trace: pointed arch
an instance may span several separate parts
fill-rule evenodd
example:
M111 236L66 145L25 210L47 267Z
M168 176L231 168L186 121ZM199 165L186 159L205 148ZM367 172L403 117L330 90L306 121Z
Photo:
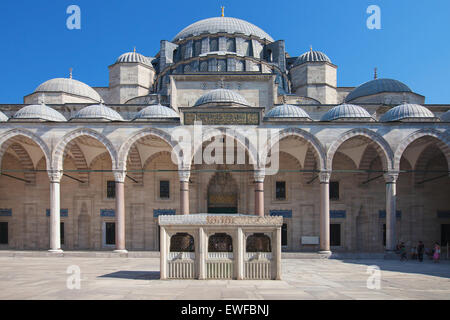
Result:
M258 165L257 160L258 159L256 146L252 142L244 133L238 130L230 128L225 128L221 127L219 128L215 128L209 129L202 135L202 139L197 142L193 140L193 148L192 152L190 156L190 161L187 167L190 169L195 158L197 152L202 151L203 145L206 142L211 141L211 139L223 136L228 137L236 141L247 153L249 157L250 164L256 169Z
M265 164L269 153L275 145L277 143L281 142L281 140L290 136L297 137L307 142L312 151L316 161L318 165L319 170L324 170L327 168L326 159L326 155L324 147L321 143L315 136L308 132L298 128L287 128L278 132L273 138L268 140L261 156L261 162Z
M332 164L334 156L336 152L342 144L351 139L359 136L368 139L370 145L373 146L379 155L382 161L384 170L388 171L392 170L393 166L393 153L391 148L385 139L377 133L368 129L362 128L356 128L348 131L340 135L331 145L328 150L327 155L327 168L332 171Z
M136 133L131 137L126 140L122 145L119 150L118 157L118 167L126 171L127 165L127 160L132 146L142 138L149 136L153 136L159 138L168 144L168 146L172 148L172 151L177 150L178 144L172 140L171 136L165 131L153 128L148 128L140 131ZM179 168L182 162L180 159L181 155L176 154L178 163Z
M394 159L394 170L400 170L400 162L403 155L408 146L412 144L415 141L423 137L432 137L437 139L439 141L435 144L440 148L444 155L447 160L447 164L450 171L450 136L446 132L442 132L435 129L430 128L428 129L422 129L415 132L411 134L402 141L397 148L395 152Z
M84 136L88 136L95 139L103 144L106 148L111 158L113 170L117 168L117 154L116 150L114 146L109 139L100 133L94 130L86 128L82 128L68 133L60 140L56 146L53 151L52 158L52 170L63 170L63 161L66 148L71 141L79 137Z
M47 170L51 167L51 153L49 148L47 144L39 137L33 133L27 130L23 129L13 129L8 131L0 136L0 165L4 154L11 144L14 143L13 138L19 136L23 136L31 140L39 146L45 157Z

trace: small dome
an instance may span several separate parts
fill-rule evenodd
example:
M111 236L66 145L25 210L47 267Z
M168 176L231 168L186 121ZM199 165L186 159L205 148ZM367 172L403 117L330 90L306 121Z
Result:
M237 104L245 106L249 106L249 104L245 98L241 95L231 90L225 89L215 89L200 97L197 101L194 106L198 106L211 103L230 103Z
M43 104L37 105L29 105L22 108L18 111L12 116L11 120L35 120L44 121L61 122L65 122L66 118L62 114L50 107Z
M265 118L293 118L298 119L311 120L310 116L301 108L295 105L283 104L284 105L279 105L269 110L265 116Z
M61 92L88 98L98 102L100 102L101 98L99 94L96 91L86 84L82 82L69 78L56 78L47 81L40 85L38 87L34 92L36 93L39 92Z
M327 62L331 63L331 61L327 55L322 52L318 51L313 51L311 48L311 50L303 54L297 58L293 66L297 66L307 62Z
M134 119L135 120L160 119L179 119L179 115L172 109L168 107L160 105L150 105L139 112Z
M247 36L255 36L261 39L266 39L271 42L274 41L272 37L258 27L246 21L240 19L229 17L214 17L195 22L182 30L181 32L176 35L172 42L175 42L187 38L203 34L215 34L219 33L238 34L243 34Z
M120 114L112 109L102 104L98 104L94 105L91 105L84 108L77 112L75 116L70 119L72 120L91 120L114 121L122 121L124 120Z
M450 110L447 111L443 114L442 114L440 118L442 122L450 122Z
M350 104L342 104L332 108L321 117L321 121L347 120L355 121L359 120L366 121L372 121L374 120L368 112L363 108L359 106Z
M416 104L402 104L391 109L383 115L380 119L381 122L389 122L405 120L427 121L431 121L436 120L435 115L428 109L420 105Z
M141 63L150 66L152 66L150 58L136 52L129 52L122 54L116 61L116 63Z
M8 118L4 113L0 111L0 122L4 122L8 121Z
M354 89L346 98L345 101L348 102L360 97L368 96L384 92L413 92L408 86L401 82L396 80L390 79L376 79L371 81L370 81L363 84Z

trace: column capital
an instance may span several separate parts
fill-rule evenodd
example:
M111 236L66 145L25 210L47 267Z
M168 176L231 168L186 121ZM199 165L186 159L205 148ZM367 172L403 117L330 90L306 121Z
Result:
M264 182L265 176L265 169L258 169L254 171L254 178L255 182Z
M125 181L126 175L126 171L122 170L113 170L114 178L115 178L115 182L122 183L126 182Z
M319 173L319 177L320 183L329 183L331 176L331 171L320 171Z
M63 173L61 171L57 170L49 170L48 173L50 182L53 183L60 183L61 177L62 179Z
M190 177L191 173L190 168L182 168L178 170L180 182L189 182Z
M388 183L395 183L397 181L399 174L399 172L386 172L388 173L384 173L384 178L387 184Z

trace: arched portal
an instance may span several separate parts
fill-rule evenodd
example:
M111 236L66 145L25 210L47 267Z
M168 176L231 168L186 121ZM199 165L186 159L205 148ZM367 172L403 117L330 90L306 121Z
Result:
M433 130L422 130L412 134L401 143L396 152L395 165L400 171L397 184L398 204L397 235L398 241L404 242L408 250L422 241L426 247L431 247L435 241L445 247L450 241L450 200L448 196L448 191L450 187L449 171L450 163L450 149L448 136Z

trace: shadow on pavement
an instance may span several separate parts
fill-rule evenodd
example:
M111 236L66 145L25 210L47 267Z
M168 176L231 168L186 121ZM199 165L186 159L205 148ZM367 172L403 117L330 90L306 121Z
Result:
M120 278L124 279L143 280L159 280L160 278L160 272L158 271L118 271L116 272L99 276L99 278Z
M371 266L374 265L378 266L382 271L388 271L405 273L416 274L420 274L438 277L446 278L450 278L450 261L445 260L438 263L433 263L432 261L426 260L422 262L415 260L402 261L396 260L374 260L366 259L362 260L348 259L338 259L345 263L363 265Z

